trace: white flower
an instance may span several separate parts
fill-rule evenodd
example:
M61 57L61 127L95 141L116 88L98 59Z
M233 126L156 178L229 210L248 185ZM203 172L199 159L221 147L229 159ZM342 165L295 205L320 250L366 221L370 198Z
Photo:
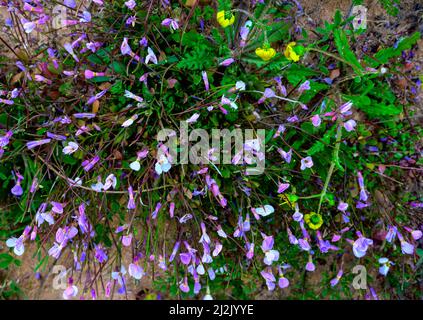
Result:
M381 275L386 276L389 270L391 265L393 265L393 263L388 259L384 257L383 257L378 260L378 262L382 265L379 268L379 272Z
M106 179L105 183L103 187L104 190L107 190L111 187L113 187L114 190L117 184L117 180L114 174L110 174Z
M255 209L256 213L264 217L269 215L273 213L274 211L274 210L273 206L269 205L264 205L264 206L256 208Z
M63 148L62 152L65 154L71 154L78 150L79 147L77 143L73 142L69 142L67 146Z
M171 165L168 160L168 159L165 155L161 154L159 159L155 165L155 170L158 175L159 175L163 172L165 172L165 173L169 171L171 167Z
M135 161L130 164L130 168L135 171L139 171L140 169L140 162L137 160Z
M185 121L188 123L195 123L198 119L201 116L197 113L195 113L195 114L190 117L190 118Z
M236 86L235 86L237 90L242 91L244 91L246 87L246 84L242 81L237 81L236 84Z
M273 262L278 260L279 258L279 252L276 250L269 250L265 252L264 264L265 263L267 265L271 265Z
M97 183L91 185L91 189L97 192L101 192L102 191L104 186L102 182L101 181L101 177L98 177Z
M74 297L78 294L78 288L76 286L72 285L73 286L68 286L63 293L63 298L67 300L68 300Z
M134 278L138 280L140 280L145 274L143 268L139 266L139 265L135 263L131 263L128 268L129 275Z
M72 186L76 186L74 185L81 186L82 184L82 179L80 177L76 177L74 180L69 178L68 179L68 183Z
M235 102L228 98L227 98L223 95L221 99L221 104L224 105L228 105L233 109L238 109L238 107Z
M304 170L307 168L309 168L313 167L313 162L312 157L308 156L308 157L302 159L301 161L301 165L300 169L303 171Z
M22 236L18 238L13 237L9 238L6 242L7 247L14 248L14 252L17 256L21 256L24 252L23 236Z
M249 140L246 140L244 146L245 150L250 151L260 151L260 140L258 139L253 139Z
M143 98L142 98L127 90L125 90L124 97L128 98L133 99L138 102L143 102ZM136 115L135 115L133 116L132 117L134 121L135 119L136 120L138 116ZM136 118L134 119L133 117L135 117L136 116Z
M154 63L155 64L159 63L158 62L157 58L153 51L149 46L148 48L148 54L145 59L145 64L148 64L149 62L150 61Z
M112 279L117 280L120 285L123 286L124 284L124 276L127 272L124 266L122 264L121 269L119 272L112 272Z
M123 123L121 126L126 128L127 127L131 126L134 122L134 121L138 119L138 115L135 115L125 121Z

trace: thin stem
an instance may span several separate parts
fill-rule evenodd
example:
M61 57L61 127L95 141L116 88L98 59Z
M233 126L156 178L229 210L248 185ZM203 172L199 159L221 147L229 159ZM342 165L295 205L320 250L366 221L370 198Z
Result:
M322 192L320 196L320 199L317 213L319 214L320 212L322 203L325 196L327 192L328 186L335 168L336 163L338 162L340 146L341 142L342 134L342 126L338 121L338 125L336 137L336 143L335 148L333 153L333 157L328 173Z

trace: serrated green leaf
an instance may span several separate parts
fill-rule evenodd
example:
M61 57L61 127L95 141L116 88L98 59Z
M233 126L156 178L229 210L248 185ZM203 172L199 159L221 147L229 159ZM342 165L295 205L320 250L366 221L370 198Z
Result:
M345 33L342 29L335 29L333 33L334 33L334 38L335 44L340 55L343 59L349 62L349 63L357 74L362 75L362 72L363 68L359 62L353 51L352 51L348 42L348 39Z

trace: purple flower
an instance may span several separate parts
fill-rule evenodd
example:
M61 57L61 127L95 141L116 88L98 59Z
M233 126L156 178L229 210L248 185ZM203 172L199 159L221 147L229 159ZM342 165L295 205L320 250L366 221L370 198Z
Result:
M336 277L330 281L331 286L333 287L337 285L343 274L343 270L341 269L338 273Z
M227 67L233 63L236 60L232 58L228 58L224 60L218 65L222 66Z
M354 255L358 258L365 256L366 252L367 251L369 246L373 245L373 240L366 238L359 233L357 234L359 235L358 239L353 242L353 251Z
M180 253L179 255L181 263L185 265L188 265L190 263L191 259L191 254L189 253Z
M47 132L46 134L48 138L49 138L60 141L64 141L68 138L66 136L62 135L55 134L50 132Z
M94 113L76 113L72 115L74 116L74 117L78 119L82 119L86 118L87 119L91 119L95 117L97 115Z
M129 186L128 189L129 199L127 207L130 210L132 210L136 208L135 202L134 199L134 194L132 186Z
M106 253L102 247L101 245L95 245L95 256L96 260L100 263L103 263L107 261L108 257Z
M128 43L128 39L125 37L123 40L123 41L121 45L121 54L123 55L127 55L131 54L132 51Z
M190 288L188 284L188 280L187 277L184 277L184 279L182 283L181 283L179 287L182 292L187 293L190 291Z
M289 280L283 276L282 275L279 279L278 284L281 289L286 288L289 286Z
M121 47L121 54L124 55L129 55L137 61L140 61L140 57L133 52L128 43L128 39L125 37L122 42Z
M292 149L291 149L287 152L286 152L280 148L277 149L277 150L285 161L286 163L290 163L291 162L292 154Z
M287 230L289 242L294 245L298 244L298 240L293 234L289 227L288 226Z
M86 79L91 79L95 77L98 77L105 76L105 73L103 72L94 72L90 70L86 69L84 72L84 75Z
M159 201L156 205L155 209L152 213L151 216L153 220L156 219L159 212L162 206L162 205Z
M138 280L140 280L145 274L143 268L139 266L137 262L133 263L131 263L128 268L128 271L129 275Z
M275 286L276 279L272 272L273 271L269 268L266 268L266 269L260 272L260 273L265 280L266 282L266 284L269 290L270 291L274 290Z
M305 238L301 238L303 239L298 239L298 243L301 249L301 250L306 251L310 251L311 249L311 247L307 239Z
M38 146L42 146L41 145L49 143L52 140L50 139L43 139L41 140L35 141L31 141L26 144L26 145L28 149L32 149Z
M298 116L296 115L289 117L287 119L288 122L293 123L298 122L299 120Z
M51 201L52 207L52 211L58 214L62 214L64 210L62 204L57 202Z
M12 138L13 132L11 131L7 131L4 136L0 136L0 147L4 147L8 145L10 141L11 136Z
M34 177L34 178L31 185L30 189L30 193L34 193L37 190L38 186L39 186L37 177Z
M404 229L408 231L410 233L414 240L416 240L416 241L420 239L423 235L422 231L420 230L414 230L408 227L404 227Z
M205 90L208 91L209 91L209 87L210 89L208 78L207 73L206 71L202 71L202 78L205 86Z
M79 21L82 23L87 23L91 22L91 13L87 11L83 11L81 15L81 17ZM88 45L88 43L86 44L87 48L91 50Z
M72 44L66 43L65 45L64 43L64 48L73 58L76 62L79 62L79 60L75 53L74 53Z
M53 247L49 249L48 254L56 259L58 259L59 258L62 251L66 246L68 241L77 235L78 231L74 226L70 227L59 228L56 233L56 238L55 236L56 241L53 246Z
M315 271L315 266L313 262L311 261L311 257L310 259L307 263L305 269L310 272L311 272Z
M283 133L286 131L286 127L283 125L279 125L277 130L274 135L273 138L277 138L278 137Z
M295 221L299 222L303 220L303 215L299 210L295 210L295 211L292 217L293 217L294 221Z
M75 8L76 6L76 1L74 0L64 0L64 4L69 7L71 8Z
M96 156L91 159L83 161L82 164L83 169L87 172L91 170L100 159L100 157L98 156Z
M11 193L16 196L21 196L23 194L23 190L21 186L20 187L20 183L18 183L11 189Z
M403 254L407 254L412 255L414 254L414 246L405 240L400 232L398 230L397 234L401 244L401 250Z
M91 105L92 104L103 96L105 96L103 95L107 92L107 88L106 90L101 91L94 96L90 97L87 102L87 105Z
M307 168L309 168L313 167L313 161L311 156L306 157L301 160L301 165L300 169L303 171L304 170Z
M116 271L112 272L112 279L117 280L118 284L122 287L117 291L121 294L122 294L126 292L125 285L125 274L127 273L125 267L122 265L119 271Z
M66 300L69 300L76 296L78 293L78 288L75 286L71 284L64 290L63 294L63 298Z
M272 98L276 96L274 91L272 89L268 88L267 87L263 93L263 96L258 100L258 104L264 103L263 102L267 99Z
M9 105L13 105L14 103L14 101L13 100L3 99L0 98L0 103L3 103Z
M148 45L148 41L146 37L143 37L139 42L139 44L143 47L147 47Z
M348 133L349 132L354 131L357 123L356 122L355 120L351 119L349 120L344 123L344 127Z
M18 238L13 237L9 238L6 242L7 247L12 248L13 248L14 252L17 256L22 256L25 250L24 247L24 237L23 235Z
M125 2L125 6L126 6L131 10L133 10L137 4L136 3L134 0L129 0Z
M155 64L158 64L158 60L153 50L149 47L148 46L147 51L148 53L146 57L145 58L145 64L148 64L150 61Z
M130 25L132 25L134 28L136 20L136 16L132 16L130 17L126 20L125 24L129 26Z
M247 243L246 245L247 249L247 253L246 255L247 259L251 260L254 256L254 250L255 246L254 243Z
M169 258L169 262L172 262L174 259L175 258L180 246L180 241L177 241L175 244L170 257Z
M345 212L347 210L348 206L348 204L342 201L340 201L338 206L337 209L343 212Z
M305 91L310 90L310 81L306 80L308 81L306 81L300 85L300 88L299 86L298 91L300 94L304 92Z
M351 114L350 110L353 104L352 102L348 102L344 104L339 107L339 112L343 115L351 115Z
M321 123L321 119L319 115L315 114L317 115L314 115L311 119L311 121L314 127L319 127Z
M279 183L277 192L280 193L282 193L288 189L290 185L289 183Z
M384 276L386 276L389 271L391 265L395 264L388 259L388 258L383 257L378 260L378 262L382 265L379 268L379 273Z
M68 155L73 153L77 151L79 147L77 143L73 142L69 142L67 146L63 148L62 153L63 151L63 153Z
M360 190L360 199L361 201L366 202L368 198L367 193L365 189L364 180L361 172L359 170L357 173L358 178L358 182Z
M170 27L171 30L177 30L179 27L179 25L177 21L176 20L169 18L167 18L162 21L161 25L164 26Z
M250 30L252 26L252 22L248 20L240 29L240 39L241 37L240 43L240 47L244 47L246 44Z

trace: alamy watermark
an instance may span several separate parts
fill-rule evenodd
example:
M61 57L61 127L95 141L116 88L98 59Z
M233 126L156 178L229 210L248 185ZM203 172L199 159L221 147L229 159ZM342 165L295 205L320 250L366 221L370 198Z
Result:
M355 290L366 290L367 288L367 270L365 266L361 265L357 265L352 269L352 273L357 275L353 279L352 285Z
M188 123L185 121L180 123L180 128L179 133L171 129L161 129L156 137L159 144L157 159L156 171L160 173L175 164L187 164L206 165L227 164L238 165L245 170L246 175L259 175L263 173L265 168L265 129L244 129L236 128L232 130L224 129L212 129L208 131L204 129L194 129L189 132Z

